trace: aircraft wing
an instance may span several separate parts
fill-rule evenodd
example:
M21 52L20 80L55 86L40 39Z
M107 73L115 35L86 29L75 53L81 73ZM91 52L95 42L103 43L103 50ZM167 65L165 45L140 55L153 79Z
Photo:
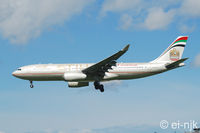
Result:
M106 71L109 71L107 70L112 68L111 67L116 65L116 60L122 56L123 54L127 52L130 45L128 43L128 45L123 48L123 49L109 57L89 67L81 71L83 72L83 73L91 75L95 75L100 76L101 74L105 74Z

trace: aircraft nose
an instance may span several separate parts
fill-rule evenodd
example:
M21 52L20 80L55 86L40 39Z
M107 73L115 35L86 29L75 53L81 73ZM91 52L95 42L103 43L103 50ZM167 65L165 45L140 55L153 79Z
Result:
M16 72L15 70L12 74L12 75L16 77Z

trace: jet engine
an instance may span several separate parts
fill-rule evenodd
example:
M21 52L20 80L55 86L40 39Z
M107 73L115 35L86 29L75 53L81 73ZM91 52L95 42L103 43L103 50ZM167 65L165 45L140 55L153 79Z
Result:
M72 72L68 73L65 73L64 75L64 79L67 81L74 81L86 79L87 75L83 73L79 72Z
M68 87L74 88L79 87L89 86L89 82L68 82Z

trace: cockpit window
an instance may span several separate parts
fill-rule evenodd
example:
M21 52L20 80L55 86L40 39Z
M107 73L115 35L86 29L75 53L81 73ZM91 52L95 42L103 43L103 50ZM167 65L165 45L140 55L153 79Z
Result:
M16 69L19 71L21 71L21 68Z

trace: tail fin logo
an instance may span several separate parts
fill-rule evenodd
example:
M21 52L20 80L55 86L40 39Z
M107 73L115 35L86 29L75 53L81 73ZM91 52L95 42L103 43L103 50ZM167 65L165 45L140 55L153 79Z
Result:
M170 52L170 60L175 61L179 60L180 56L180 55L179 51L175 48L173 48Z

